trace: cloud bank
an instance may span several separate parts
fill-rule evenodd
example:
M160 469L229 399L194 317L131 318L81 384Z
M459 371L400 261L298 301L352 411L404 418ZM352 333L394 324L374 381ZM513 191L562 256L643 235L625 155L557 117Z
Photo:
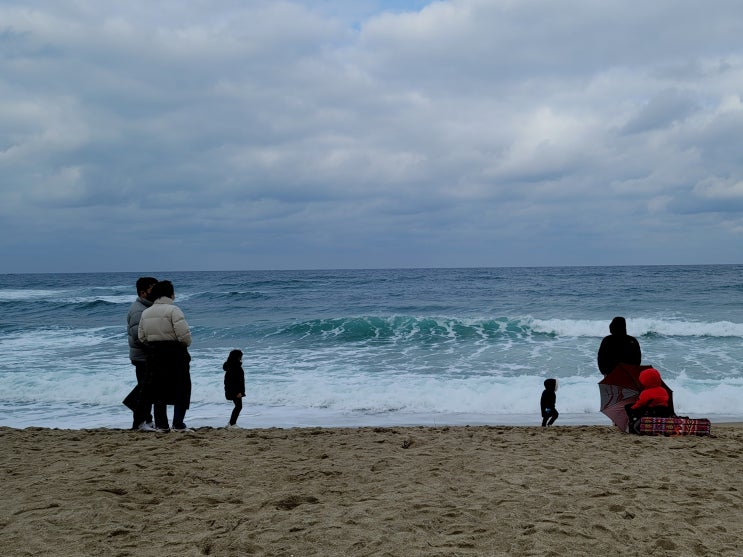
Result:
M108 3L65 0L0 1L0 272L391 267L740 263L743 228L743 162L737 142L743 135L743 52L737 27L743 8L738 2L640 1L454 0L437 2L181 1Z

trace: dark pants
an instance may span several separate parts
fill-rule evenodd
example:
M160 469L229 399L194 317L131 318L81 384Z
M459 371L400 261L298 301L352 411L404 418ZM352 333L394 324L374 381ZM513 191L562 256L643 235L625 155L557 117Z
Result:
M239 415L242 409L242 398L237 397L232 400L234 404L234 408L231 414L229 425L235 425L237 421Z
M135 368L136 375L139 388L139 397L137 405L133 412L133 428L136 428L144 422L152 422L152 407L153 401L151 383L148 379L147 372L147 365L143 362L137 362L131 361Z
M186 427L184 420L185 416L188 406L177 404L174 405L173 420L173 427L177 429L181 429Z
M166 410L166 404L157 402L154 405L154 416L155 426L159 429L169 429L169 425L168 418Z
M545 427L554 423L559 416L559 412L554 407L548 411L545 411L543 414L542 427Z

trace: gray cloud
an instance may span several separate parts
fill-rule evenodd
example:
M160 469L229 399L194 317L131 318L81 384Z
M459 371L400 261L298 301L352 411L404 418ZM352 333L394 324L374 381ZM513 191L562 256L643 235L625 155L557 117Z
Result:
M444 2L165 2L89 3L37 0L0 3L0 272L193 268L194 262L207 269L397 266L521 265L738 262L743 218L743 170L736 143L743 128L743 55L734 23L743 13L737 2L586 2L452 0Z
M672 90L661 92L649 101L625 126L625 131L629 133L640 133L663 128L672 124L682 122L698 109L698 105L692 95L686 95L679 91Z

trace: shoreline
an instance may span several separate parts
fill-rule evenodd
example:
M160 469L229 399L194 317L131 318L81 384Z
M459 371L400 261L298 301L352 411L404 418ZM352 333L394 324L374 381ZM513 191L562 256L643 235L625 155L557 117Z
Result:
M77 430L0 427L0 469L4 482L0 538L7 555L265 555L369 556L496 555L737 555L741 554L743 493L738 482L743 451L743 422L713 424L711 437L649 437L624 434L612 425L498 426L459 426L255 428L232 430L205 427L186 433L158 434L116 429Z
M558 423L546 428L542 428L540 424L526 424L520 423L506 424L492 423L448 424L444 423L436 425L422 424L383 424L361 425L302 425L280 426L260 426L240 425L235 431L252 432L277 431L336 430L357 430L380 429L411 430L425 429L438 430L481 428L536 429L577 428L605 428L623 433L612 424ZM4 430L23 431L56 431L93 433L98 432L123 432L147 436L147 432L141 432L125 427L87 427L77 428L32 426L14 427L0 424L0 433ZM711 427L739 428L743 427L743 421L711 421ZM193 426L188 425L190 432L204 432L226 430L226 426Z
M389 413L365 414L349 412L301 409L280 407L259 409L249 407L241 413L238 424L248 429L310 427L407 427L520 426L527 427L541 425L539 413L488 414L474 413ZM21 412L15 410L10 419L6 414L4 420L0 420L0 426L21 429L29 427L53 427L61 429L128 429L131 424L131 413L121 405L116 405L104 412L98 409L86 415L85 409L75 407L67 408L65 413L58 411L52 412L54 422L35 406ZM186 422L192 428L221 428L227 423L230 407L225 404L213 405L196 405L187 413ZM556 425L575 426L611 425L611 420L600 411L588 413L575 413L561 412ZM733 423L743 423L743 416L727 414L703 414L679 412L694 418L709 418L712 424Z

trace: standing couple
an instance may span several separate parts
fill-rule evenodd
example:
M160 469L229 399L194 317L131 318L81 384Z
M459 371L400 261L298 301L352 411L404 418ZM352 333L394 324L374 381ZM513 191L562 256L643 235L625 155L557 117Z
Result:
M166 409L167 405L174 405L172 427L174 431L189 431L184 421L186 412L190 405L191 386L190 371L190 355L188 351L192 339L189 326L182 311L174 304L175 294L173 284L169 281L159 281L152 277L142 277L136 283L138 298L132 305L127 316L130 358L135 367L139 389L139 400L134 411L134 427L142 431L170 431ZM154 407L154 426L151 420L150 411Z

